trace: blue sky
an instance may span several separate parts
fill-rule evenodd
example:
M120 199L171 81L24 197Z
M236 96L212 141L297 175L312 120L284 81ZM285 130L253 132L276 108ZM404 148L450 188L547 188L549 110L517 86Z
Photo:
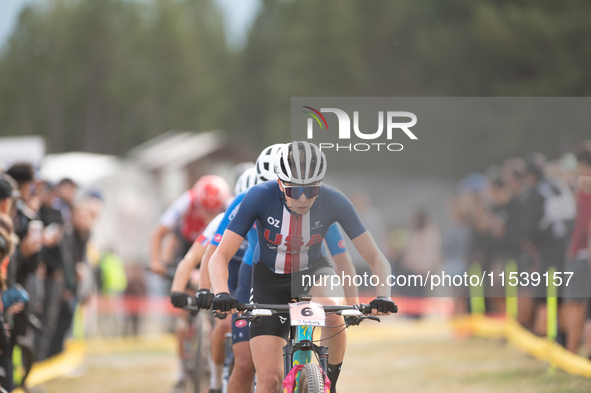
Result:
M247 32L255 18L260 8L260 0L215 0L219 5L224 13L226 18L226 28L229 44L235 48L239 48L244 44ZM41 2L44 0L0 0L0 47L3 46L15 25L20 11L24 5L36 1Z

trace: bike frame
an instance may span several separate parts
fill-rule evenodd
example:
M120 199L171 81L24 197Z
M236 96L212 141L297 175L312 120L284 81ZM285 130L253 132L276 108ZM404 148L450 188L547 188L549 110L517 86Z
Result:
M324 346L318 346L312 342L313 327L309 326L290 326L290 336L287 344L283 347L284 369L284 378L286 377L294 366L300 364L306 364L312 361L311 351L314 351L318 355L320 366L325 374L327 373L328 363L328 347Z

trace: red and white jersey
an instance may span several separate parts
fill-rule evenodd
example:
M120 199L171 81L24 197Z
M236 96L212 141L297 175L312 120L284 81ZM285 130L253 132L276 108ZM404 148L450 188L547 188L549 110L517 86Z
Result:
M180 231L185 240L192 243L200 236L207 226L208 222L201 216L199 209L196 203L196 196L193 189L185 192L178 198L172 204L163 214L159 220L160 224L172 230L180 220L181 224Z

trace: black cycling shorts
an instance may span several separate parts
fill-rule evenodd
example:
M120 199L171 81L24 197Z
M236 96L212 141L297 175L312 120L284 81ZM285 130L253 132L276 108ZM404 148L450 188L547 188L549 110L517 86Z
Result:
M312 275L321 268L330 268L334 275L334 271L328 259L326 259L314 265L314 267L301 272L286 274L278 274L273 272L262 262L256 263L253 267L252 296L252 301L256 303L269 304L285 304L289 303L300 295L309 294L311 287L302 285L302 275ZM257 336L268 335L281 337L287 340L289 333L290 324L288 311L287 313L278 313L268 317L263 317L259 323L250 323L250 339Z

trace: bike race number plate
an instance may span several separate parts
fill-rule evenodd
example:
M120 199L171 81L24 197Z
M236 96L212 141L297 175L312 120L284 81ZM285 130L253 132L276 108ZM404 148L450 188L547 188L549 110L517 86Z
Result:
M290 304L290 317L292 326L318 326L323 327L325 324L326 316L322 305L314 302L300 302L296 303Z

